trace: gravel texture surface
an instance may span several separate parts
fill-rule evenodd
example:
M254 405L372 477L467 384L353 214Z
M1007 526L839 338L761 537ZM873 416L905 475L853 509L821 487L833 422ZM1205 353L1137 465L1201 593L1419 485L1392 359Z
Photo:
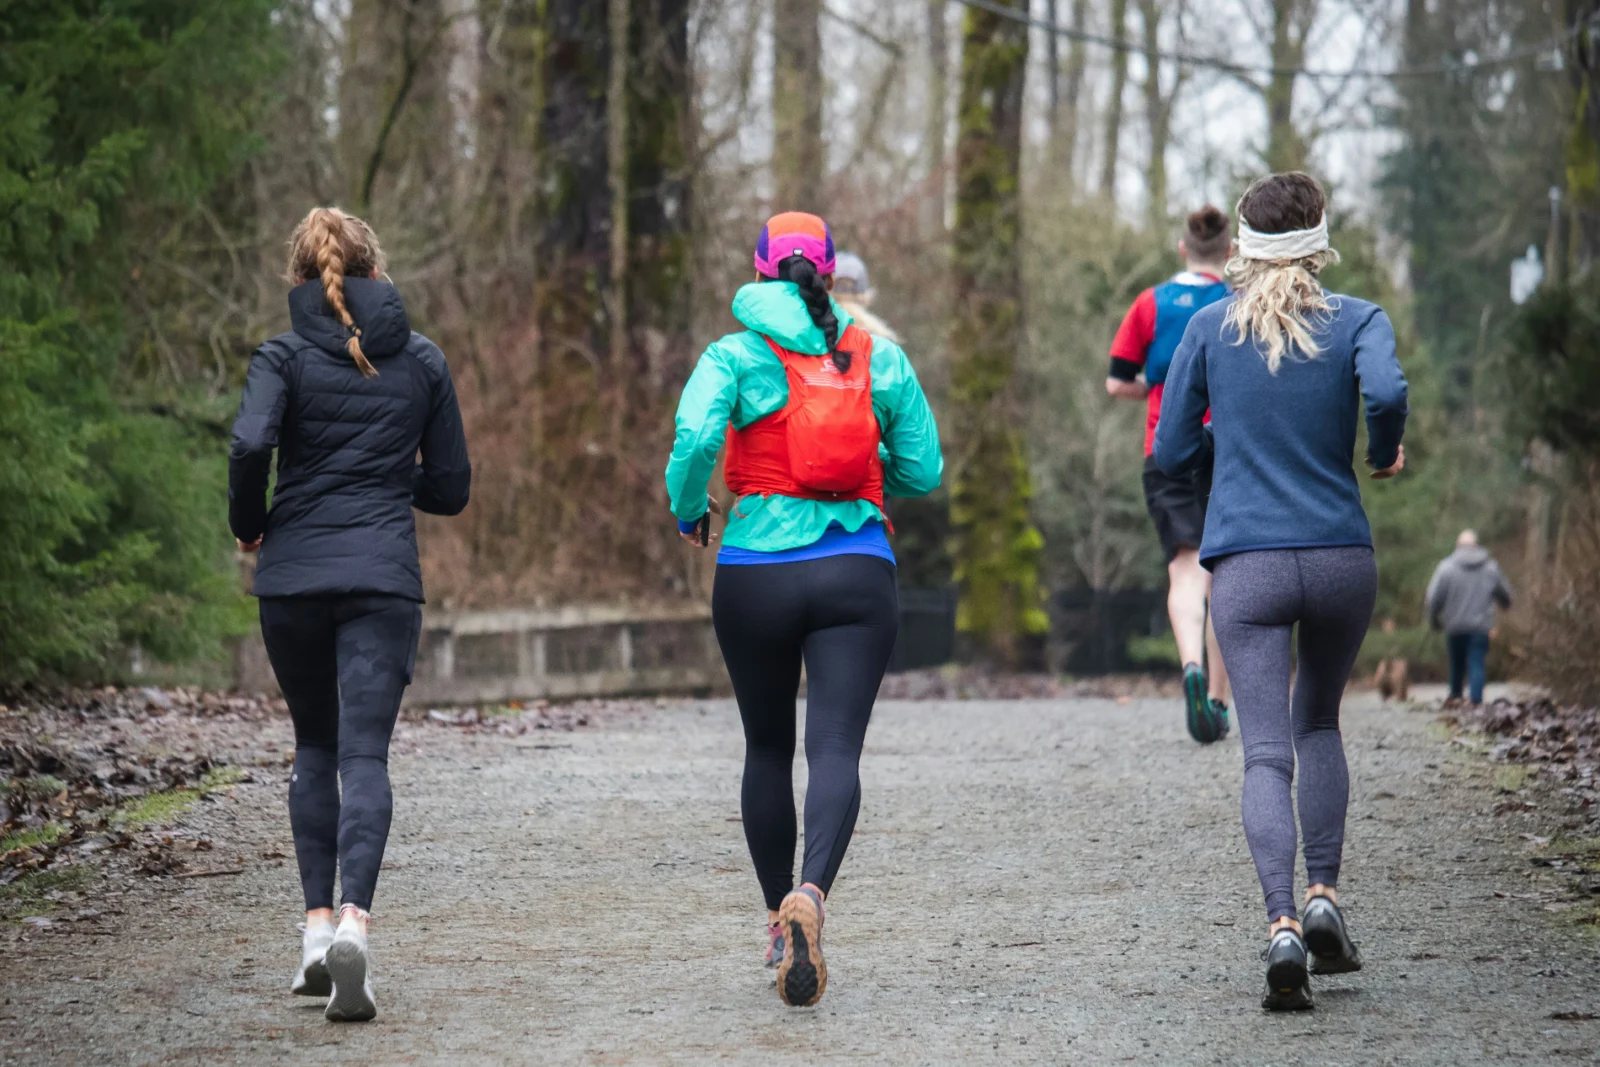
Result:
M1189 742L1173 699L880 703L868 742L861 823L827 913L828 994L816 1009L785 1009L761 963L763 914L736 816L742 744L730 702L643 705L577 730L500 735L427 722L403 724L392 759L398 808L371 936L380 1015L371 1025L326 1024L318 1002L286 994L298 950L298 888L283 801L286 767L264 760L247 781L186 812L176 832L216 843L194 870L237 868L240 873L107 884L81 920L0 929L0 1063L13 1064L832 1064L1541 1064L1595 1061L1600 1041L1600 966L1562 881L1530 863L1547 809L1503 802L1492 767L1425 716L1352 696L1345 714L1353 793L1342 896L1367 969L1315 982L1316 1012L1268 1017L1259 1008L1265 917L1238 820L1240 755L1236 736L1205 750ZM257 740L283 750L288 723L262 722Z

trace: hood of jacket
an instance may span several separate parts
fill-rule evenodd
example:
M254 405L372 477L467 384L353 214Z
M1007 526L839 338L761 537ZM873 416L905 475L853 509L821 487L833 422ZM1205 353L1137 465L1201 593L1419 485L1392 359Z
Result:
M388 282L348 275L344 281L345 303L361 333L361 348L370 360L402 352L409 341L411 332L405 308L396 288ZM317 278L290 289L288 300L293 331L329 353L347 354L346 343L352 335L327 303L321 281Z
M747 328L770 338L782 347L793 352L811 355L824 355L828 350L824 333L814 323L795 283L772 281L746 284L739 289L732 303L732 313L739 322ZM829 297L838 321L840 333L854 321L852 315Z
M1458 546L1452 554L1452 559L1457 566L1470 569L1481 567L1489 561L1491 557L1487 549L1480 545Z

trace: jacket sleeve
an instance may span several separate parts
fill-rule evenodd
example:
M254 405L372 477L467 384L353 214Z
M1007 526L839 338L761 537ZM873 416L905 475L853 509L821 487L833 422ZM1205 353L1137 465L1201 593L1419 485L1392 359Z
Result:
M1447 562L1441 562L1435 569L1425 592L1425 617L1430 627L1436 631L1442 628L1440 617L1445 593Z
M723 443L738 389L737 372L731 358L721 345L713 344L701 356L683 391L676 413L674 444L665 473L671 508L680 523L694 523L707 511L707 488Z
M264 345L252 355L239 408L233 428L229 458L229 524L234 537L246 543L253 542L264 534L267 518L267 493L272 455L277 446L288 399L288 386L283 374L281 355Z
M1379 308L1358 331L1355 338L1354 366L1364 400L1368 435L1367 461L1374 469L1381 470L1392 466L1397 458L1408 414L1408 386L1396 354L1396 341L1392 325L1387 315Z
M880 454L884 460L885 494L897 497L925 496L940 486L944 464L936 421L910 361L899 346L879 337L875 342L875 354L881 349L890 357L887 389L874 395L874 405L884 431Z
M1201 333L1191 322L1173 358L1167 374L1153 450L1154 459L1163 472L1172 478L1203 467L1211 453L1212 441L1203 421L1210 406L1204 345L1200 339Z
M470 496L471 468L463 422L449 369L441 354L438 361L438 372L432 383L428 419L420 444L421 462L414 467L412 483L412 504L425 513L456 516L466 507Z

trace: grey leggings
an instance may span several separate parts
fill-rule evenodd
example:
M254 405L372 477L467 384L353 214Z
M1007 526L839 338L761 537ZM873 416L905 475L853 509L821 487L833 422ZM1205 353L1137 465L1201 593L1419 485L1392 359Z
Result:
M396 596L350 595L346 596L260 598L259 607L265 646L294 723L296 751L289 793L290 818L307 910L332 907L336 866L342 877L342 901L369 911L391 824L392 796L387 765L388 749L404 689L411 679L420 630L420 604Z
M1220 649L1231 680L1244 752L1243 823L1271 920L1297 916L1292 882L1297 839L1291 791L1297 756L1300 770L1298 804L1309 884L1336 886L1340 869L1348 795L1348 773L1339 727L1340 700L1374 610L1377 574L1373 551L1366 547L1247 551L1220 559L1213 569L1212 614ZM1298 667L1291 698L1291 677L1295 668L1290 631L1298 623Z

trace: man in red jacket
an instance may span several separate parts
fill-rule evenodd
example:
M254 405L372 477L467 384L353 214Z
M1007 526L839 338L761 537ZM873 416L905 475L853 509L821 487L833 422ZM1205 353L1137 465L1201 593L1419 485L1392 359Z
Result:
M1168 612L1182 663L1187 728L1200 743L1212 743L1228 733L1228 680L1206 616L1211 576L1198 562L1210 478L1170 478L1156 467L1151 457L1167 370L1191 317L1202 307L1227 297L1228 287L1221 277L1231 246L1228 217L1210 204L1188 216L1185 235L1177 246L1187 268L1168 281L1142 292L1128 311L1112 343L1107 392L1114 397L1146 401L1144 486L1147 508L1157 528L1169 572ZM1211 668L1209 679L1202 664L1203 658Z

